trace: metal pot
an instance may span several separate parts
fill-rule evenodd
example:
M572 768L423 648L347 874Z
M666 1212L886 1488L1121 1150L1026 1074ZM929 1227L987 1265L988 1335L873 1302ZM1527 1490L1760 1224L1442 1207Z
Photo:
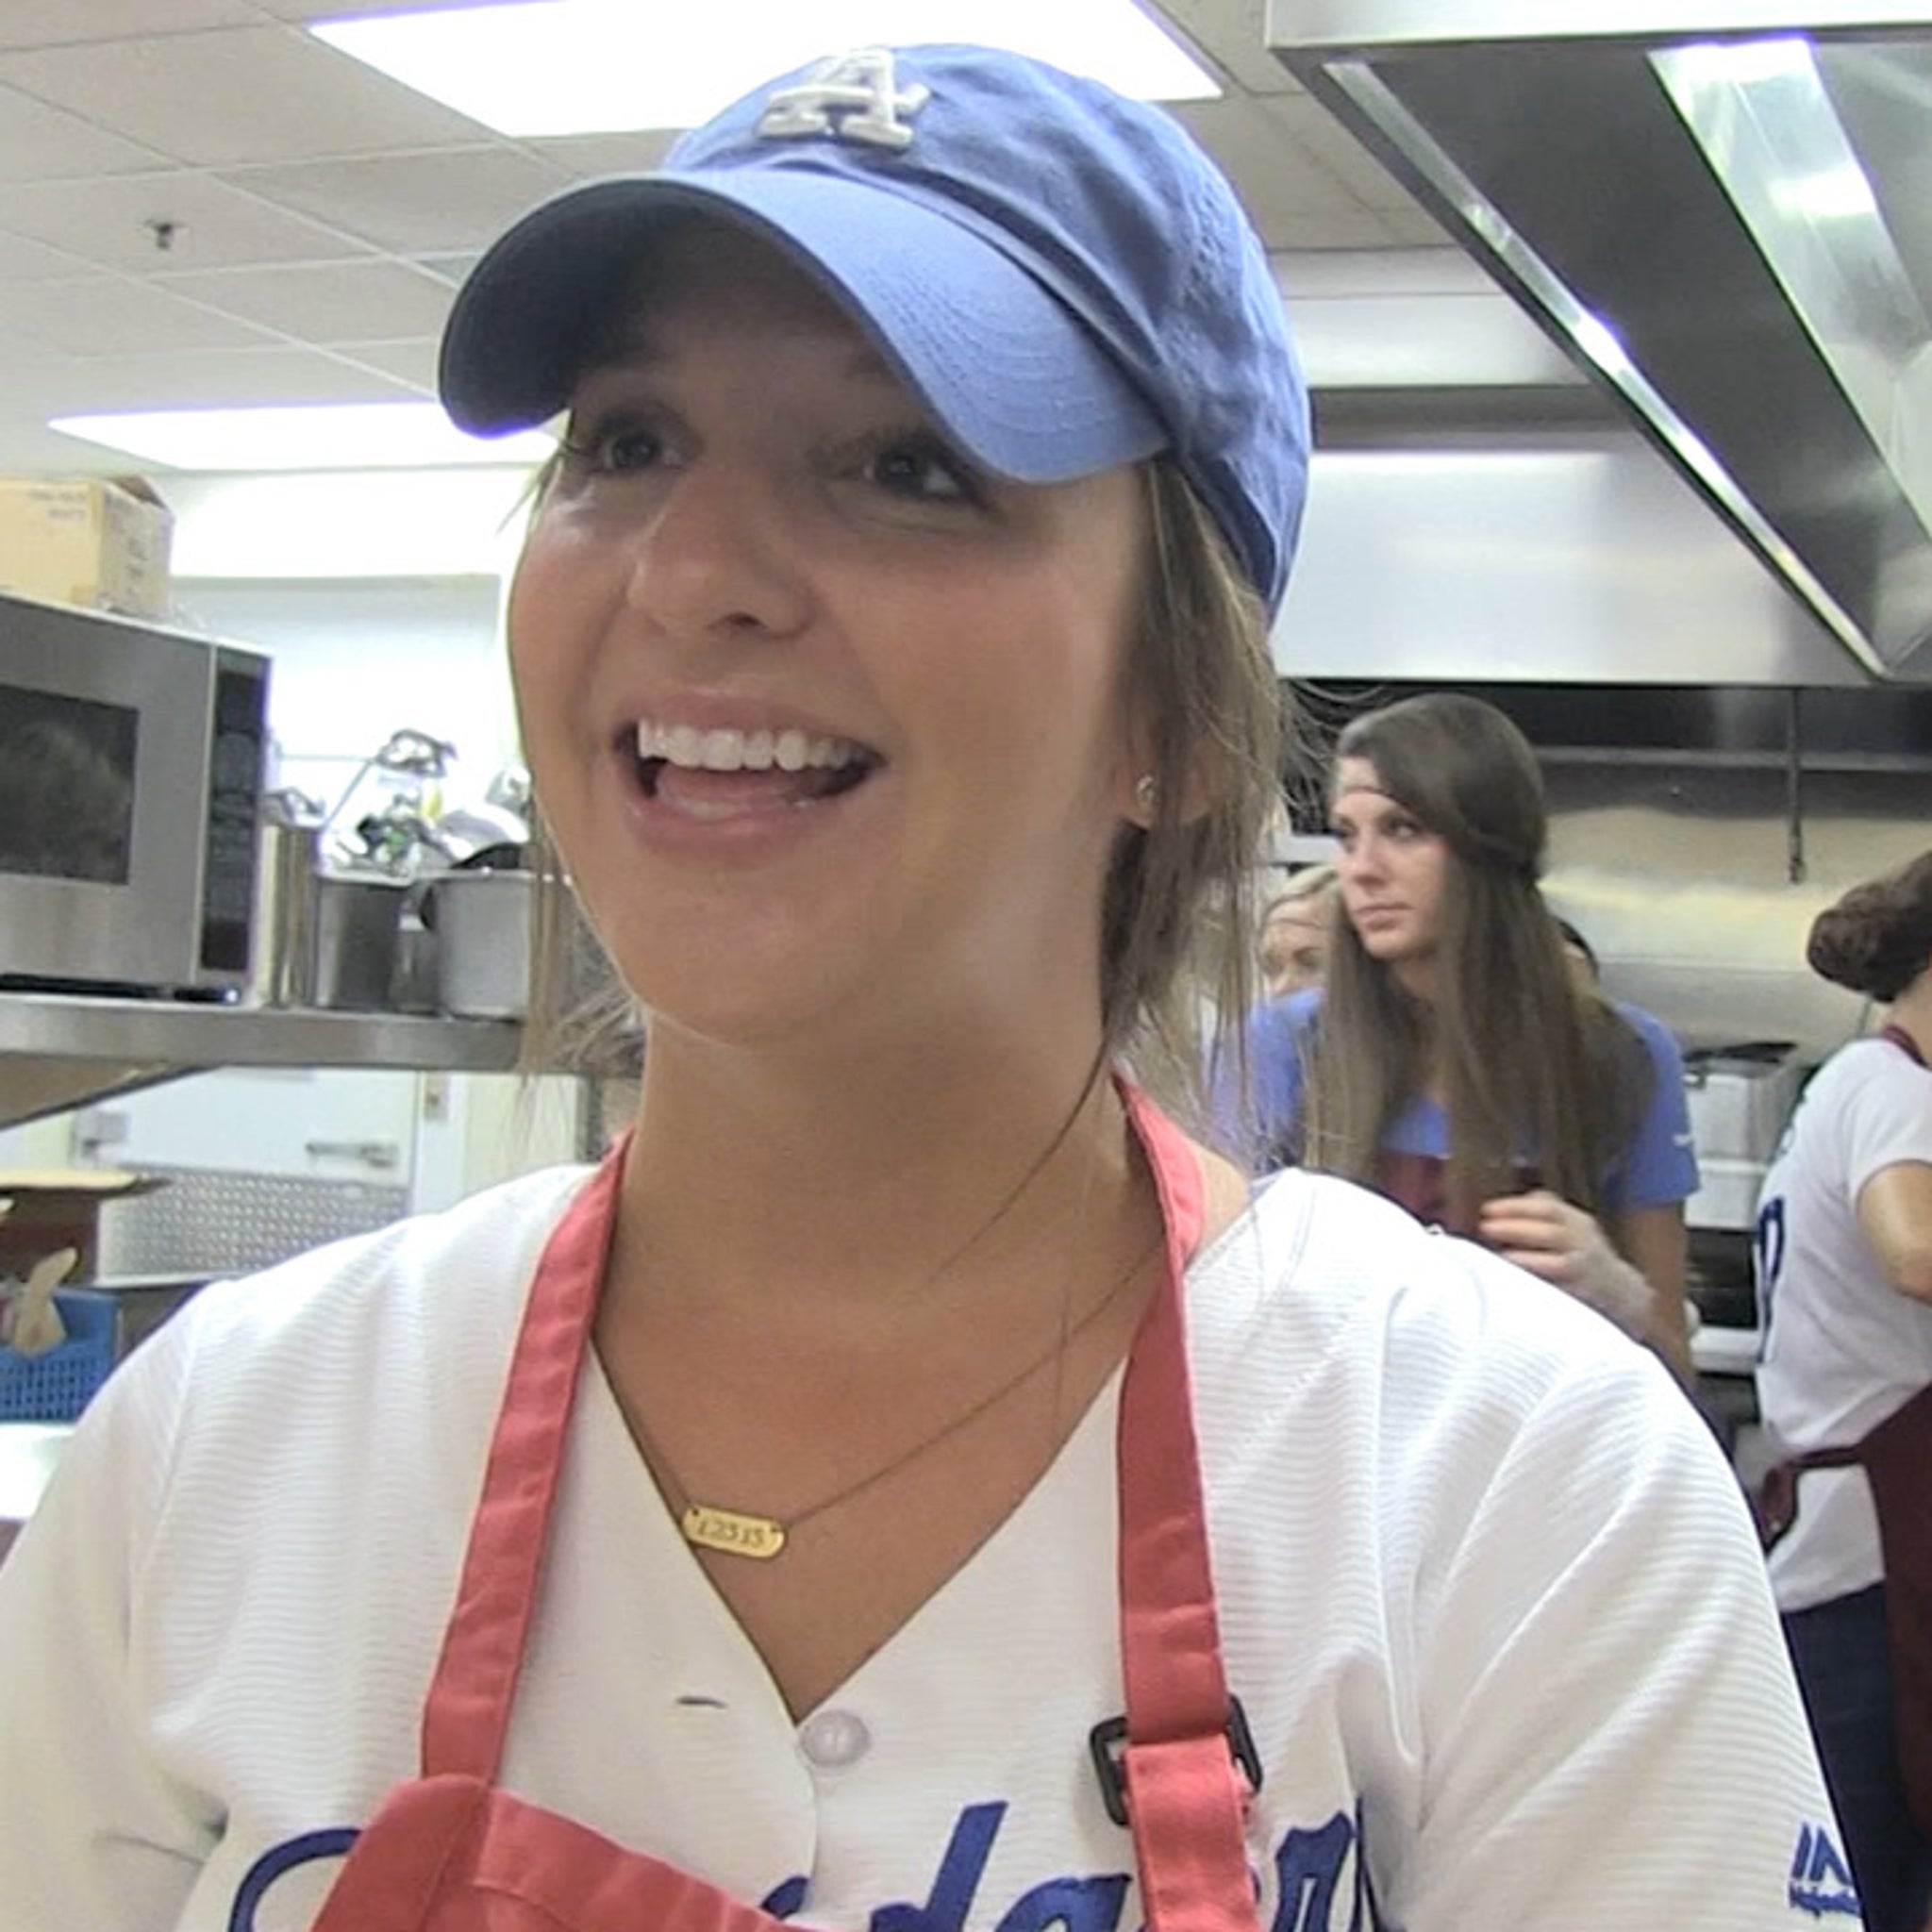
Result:
M316 891L314 1003L323 1008L389 1010L391 1007L402 909L408 888L403 881L384 876L323 875Z
M269 794L263 801L258 888L253 928L253 994L256 1004L279 1008L303 1008L315 1003L317 898L321 868L321 820L300 794L286 791Z
M423 923L435 933L437 1005L448 1014L506 1020L524 1017L527 1010L537 875L523 870L458 870L437 875L421 892Z

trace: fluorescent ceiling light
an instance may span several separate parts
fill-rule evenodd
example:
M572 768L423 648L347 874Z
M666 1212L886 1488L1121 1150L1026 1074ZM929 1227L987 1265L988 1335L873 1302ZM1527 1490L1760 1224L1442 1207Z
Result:
M486 440L466 435L454 426L438 404L423 403L183 410L76 416L52 420L51 428L173 468L190 471L293 471L540 463L554 450L554 439L536 431Z
M691 127L768 78L830 53L858 46L964 41L1019 51L1105 82L1133 98L1171 100L1216 97L1217 81L1132 0L536 0L525 4L358 17L311 25L309 31L343 52L500 133L519 138Z

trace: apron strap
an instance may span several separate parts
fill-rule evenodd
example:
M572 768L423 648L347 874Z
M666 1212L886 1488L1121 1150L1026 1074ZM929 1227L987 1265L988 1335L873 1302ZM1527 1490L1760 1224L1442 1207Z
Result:
M1204 1186L1193 1148L1136 1087L1121 1082L1123 1100L1156 1185L1166 1235L1163 1282L1127 1357L1120 1407L1120 1591L1125 1706L1124 1786L1148 1932L1254 1932L1258 1924L1244 1840L1245 1807L1261 1771L1223 1673L1187 1367L1182 1279L1204 1229ZM619 1142L574 1200L549 1239L536 1272L509 1370L454 1609L423 1715L423 1774L462 1774L491 1784L500 1766L518 1677L537 1601L571 1416L617 1212L626 1142Z
M1245 1806L1260 1776L1244 1722L1227 1691L1222 1664L1187 1364L1182 1283L1206 1222L1203 1181L1195 1151L1137 1088L1122 1083L1123 1097L1153 1174L1166 1232L1166 1270L1126 1364L1119 1413L1120 1577L1126 1730L1124 1754L1127 1803L1148 1932L1230 1932L1257 1924L1244 1839Z
M1903 1052L1921 1068L1926 1067L1925 1058L1916 1039L1903 1027L1895 1024L1888 1024L1880 1031L1877 1037L1888 1041Z
M517 1683L537 1600L572 1410L601 1286L618 1203L627 1137L612 1149L555 1227L539 1261L508 1373L454 1609L423 1715L422 1767L425 1776L464 1773L490 1784L500 1765Z

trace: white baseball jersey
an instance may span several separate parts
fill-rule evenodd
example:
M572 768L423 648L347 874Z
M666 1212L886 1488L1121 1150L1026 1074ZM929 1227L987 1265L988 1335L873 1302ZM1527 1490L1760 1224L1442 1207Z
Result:
M1932 1307L1904 1295L1887 1276L1857 1220L1858 1193L1874 1174L1900 1162L1932 1162L1932 1074L1894 1045L1876 1039L1853 1042L1831 1058L1807 1084L1763 1184L1757 1221L1757 1253L1762 1351L1757 1379L1760 1414L1777 1439L1792 1451L1854 1442L1932 1378ZM1770 1557L1774 1592L1783 1609L1800 1609L1867 1588L1882 1578L1883 1567L1870 1486L1862 1470L1807 1472L1801 1479L1796 1524Z
M1190 1270L1186 1312L1224 1662L1265 1766L1248 1833L1267 1932L1754 1932L1857 1917L1740 1496L1710 1436L1660 1368L1589 1310L1343 1182L1287 1174ZM517 1321L538 1253L580 1175L531 1176L457 1208L206 1292L113 1378L0 1576L0 1916L10 1932L224 1932L243 1877L274 1850L361 1821L417 1766L417 1718L443 1629ZM1105 1811L1088 1740L1123 1707L1115 1596L1117 1375L1014 1515L825 1705L796 1722L677 1531L593 1365L574 1413L552 1548L503 1774L508 1788L802 1924L858 1932L1130 1932L1141 1924L1128 1836ZM275 1881L258 1905L258 1932L306 1929L337 1867L325 1859Z

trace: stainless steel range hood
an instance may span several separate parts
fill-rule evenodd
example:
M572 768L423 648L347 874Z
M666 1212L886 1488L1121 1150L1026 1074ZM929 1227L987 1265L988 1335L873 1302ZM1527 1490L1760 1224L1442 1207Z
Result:
M1932 13L1926 8L1807 0L1269 0L1267 36L1276 58L1346 122L1608 392L1869 675L1932 682Z

